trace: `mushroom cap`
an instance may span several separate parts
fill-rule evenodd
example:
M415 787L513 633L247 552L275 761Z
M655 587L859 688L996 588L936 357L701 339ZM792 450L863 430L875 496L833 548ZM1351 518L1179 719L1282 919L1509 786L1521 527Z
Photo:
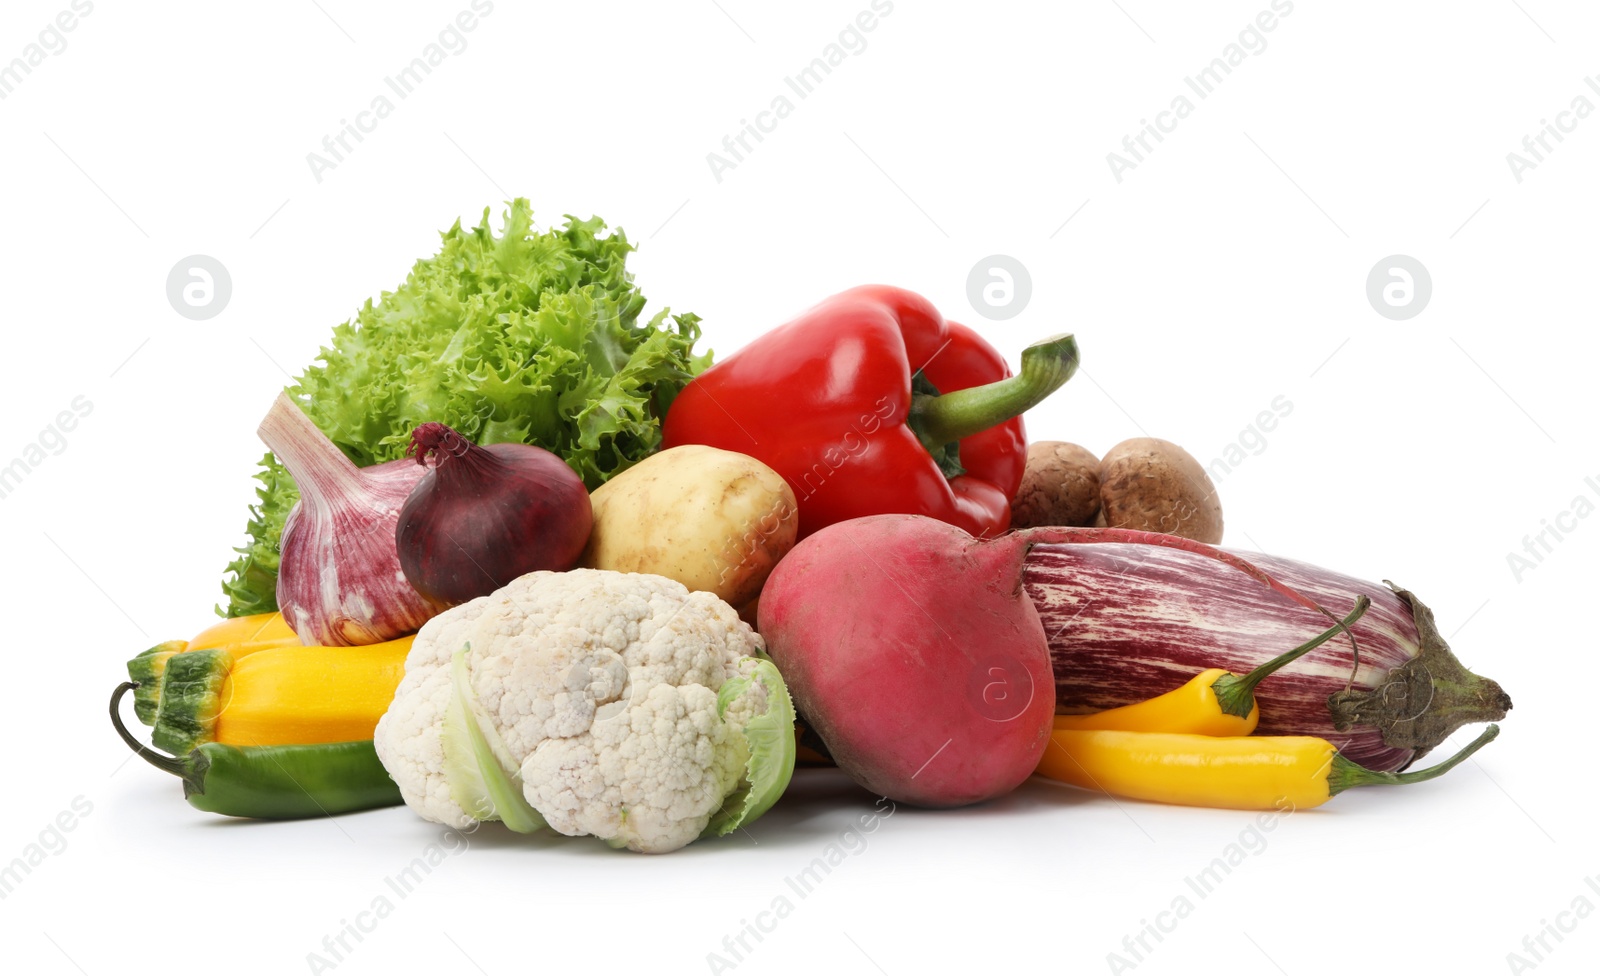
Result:
M1029 445L1024 477L1012 504L1012 528L1040 526L1087 526L1093 523L1100 506L1100 461L1093 453L1076 444L1057 441L1039 441Z
M1155 438L1142 437L1125 440L1109 450L1101 462L1099 472L1101 509L1107 526L1165 533L1209 544L1221 543L1224 525L1222 508L1216 487L1201 464L1184 449L1171 442Z

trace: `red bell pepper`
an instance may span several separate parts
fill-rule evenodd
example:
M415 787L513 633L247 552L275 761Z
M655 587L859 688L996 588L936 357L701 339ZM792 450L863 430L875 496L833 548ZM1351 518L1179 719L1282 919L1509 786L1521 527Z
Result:
M764 335L691 381L672 403L663 426L663 447L700 443L756 457L782 475L797 495L801 537L835 522L875 514L922 514L959 526L975 536L993 536L1010 528L1010 500L1020 485L1026 458L1026 439L1020 415L1069 380L1078 365L1077 347L1071 335L1053 337L1023 351L1020 375L1013 377L1000 354L968 327L945 320L926 299L902 289L871 284L842 292Z

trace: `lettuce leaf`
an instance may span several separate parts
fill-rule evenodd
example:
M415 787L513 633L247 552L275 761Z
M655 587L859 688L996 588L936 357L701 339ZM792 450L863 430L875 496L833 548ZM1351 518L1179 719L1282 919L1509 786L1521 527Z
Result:
M490 230L488 207L477 227L463 229L459 221L443 234L439 253L416 263L402 286L364 304L355 318L334 328L333 341L287 391L358 467L402 458L414 427L429 420L445 423L479 443L522 442L546 448L564 459L592 489L652 453L660 444L660 423L673 398L712 358L692 352L700 333L698 316L661 311L642 323L646 302L624 264L633 247L619 228L610 233L602 220L567 217L564 227L535 231L529 201L512 200L498 236ZM299 496L287 474L269 454L256 476L261 483L247 526L249 541L227 570L225 617L275 611L278 544L287 513Z
M219 614L229 617L275 612L278 608L276 597L276 583L280 561L278 545L288 513L299 496L292 478L269 452L262 459L255 477L261 484L256 490L257 504L251 506L246 530L251 542L246 547L233 550L240 555L229 565L223 589L229 600L226 610L218 608Z

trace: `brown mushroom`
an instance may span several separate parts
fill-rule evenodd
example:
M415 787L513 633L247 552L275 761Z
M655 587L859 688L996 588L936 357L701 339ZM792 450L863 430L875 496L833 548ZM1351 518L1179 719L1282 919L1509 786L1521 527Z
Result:
M1116 445L1102 459L1099 471L1100 500L1104 519L1107 526L1165 533L1209 544L1221 543L1223 532L1223 514L1216 488L1200 463L1178 445L1156 438L1133 438Z
M1100 507L1100 462L1091 452L1076 444L1053 441L1040 441L1029 445L1022 483L1012 503L1012 526L1016 528L1039 526L1088 526L1093 522Z

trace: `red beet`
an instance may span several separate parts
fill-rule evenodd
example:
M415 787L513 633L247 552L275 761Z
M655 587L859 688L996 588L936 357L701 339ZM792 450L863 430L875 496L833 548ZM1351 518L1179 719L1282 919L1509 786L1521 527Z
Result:
M431 468L415 486L400 513L396 537L400 564L407 579L422 596L446 604L459 604L493 592L518 577L539 570L563 571L574 567L584 550L592 524L591 500L581 480L559 457L544 449L515 442L477 446L444 424L427 423L413 431L411 449L419 464Z
M759 607L759 629L799 708L840 766L865 788L897 801L932 807L962 806L1009 792L1032 774L1047 744L1054 712L1054 688L1045 636L1038 615L1020 586L1020 550L1013 546L977 540L959 528L922 516L888 515L856 519L828 526L801 541L778 565L764 586Z

